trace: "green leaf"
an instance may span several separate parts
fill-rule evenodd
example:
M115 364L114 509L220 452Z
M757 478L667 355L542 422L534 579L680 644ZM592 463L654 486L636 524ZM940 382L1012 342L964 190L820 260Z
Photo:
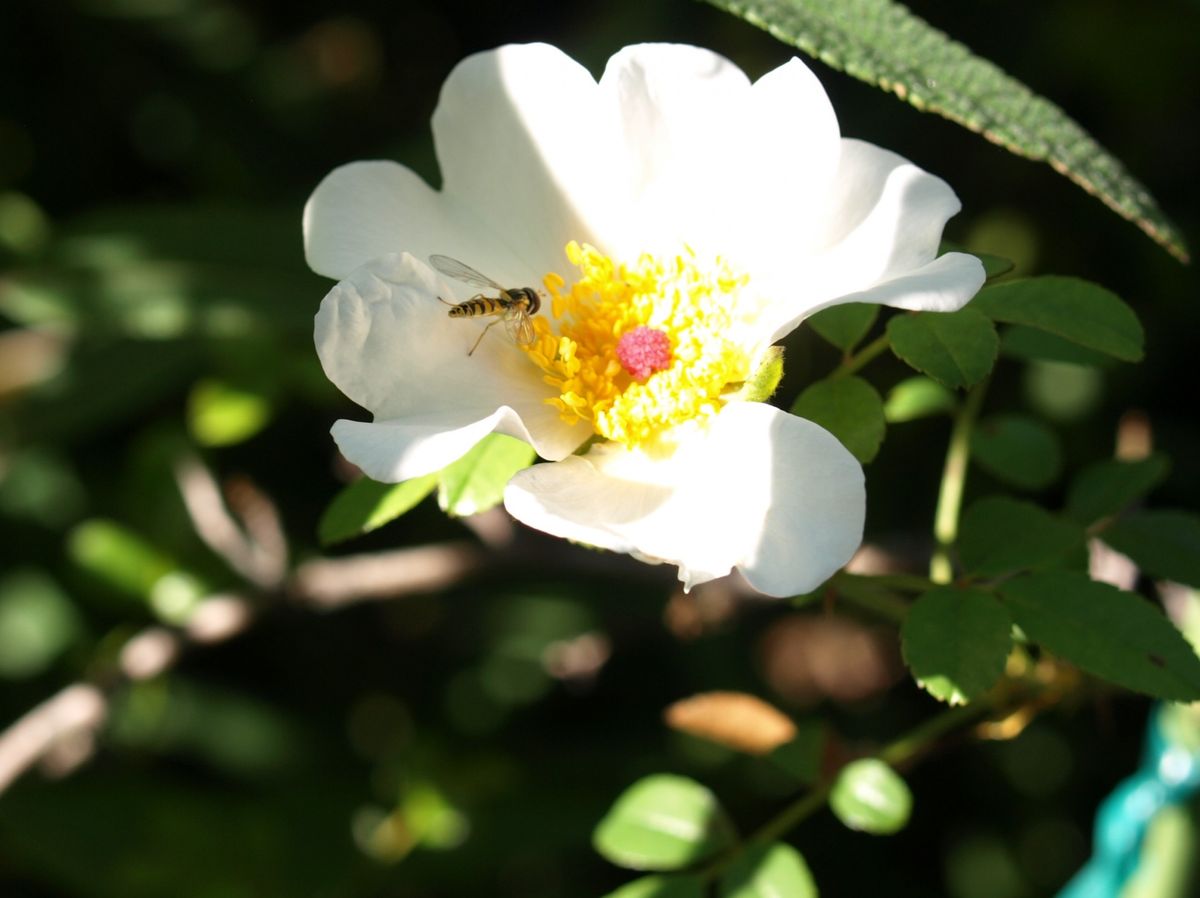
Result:
M878 759L866 758L851 763L841 770L830 794L829 803L833 812L843 824L851 829L877 835L888 835L900 831L907 823L912 809L912 795L904 780L886 763Z
M944 587L924 593L912 606L901 629L903 657L918 683L936 698L954 705L967 703L988 691L1002 677L1006 659L1011 649L1011 619L1004 607L990 594L981 590Z
M886 430L882 399L870 384L856 376L822 380L810 385L797 399L791 409L792 413L817 423L834 435L862 463L870 462L878 452Z
M925 313L898 315L888 322L887 331L894 353L913 368L930 376L947 387L956 388L971 387L985 378L991 370L997 355L999 342L994 326L986 316L969 307L952 313Z
M1111 356L1084 347L1057 335L1031 327L1015 325L1006 327L1001 334L1001 353L1007 357L1030 361L1048 361L1095 368L1105 368L1116 364Z
M1038 490L1050 485L1060 476L1063 461L1061 446L1056 434L1037 420L1017 415L999 415L982 420L973 431L970 445L972 457L979 465L1000 480L1023 489Z
M705 881L699 877L650 875L643 877L626 884L603 898L705 898Z
M1031 640L1096 676L1122 686L1166 700L1193 701L1200 699L1200 659L1171 622L1158 610L1139 596L1090 579L1082 573L1049 572L1016 577L998 587L1015 621Z
M797 723L797 734L793 739L770 752L766 757L772 764L789 774L802 784L814 784L818 781L827 740L827 736L824 726L817 720L804 720Z
M79 637L82 628L79 616L70 600L53 580L41 570L21 569L8 573L0 582L0 677L14 679L31 677L43 672Z
M1046 162L1141 229L1183 262L1188 258L1183 238L1146 190L1125 168L1060 108L933 27L893 0L708 0L833 67L896 94L919 109L937 113L1022 156Z
M600 854L613 863L630 869L670 871L694 864L730 847L736 838L732 825L712 792L702 785L682 776L660 774L643 778L621 794L593 833L593 845Z
M1011 281L984 287L972 302L971 307L998 321L1036 328L1087 348L1130 362L1139 361L1143 355L1144 332L1134 312L1116 295L1100 286L1078 278L1055 276L1044 276Z
M83 570L116 592L143 600L161 620L173 624L183 623L201 602L209 590L192 574L178 568L177 564L139 534L117 522L101 519L91 519L75 527L68 536L67 551L72 561Z
M995 279L1013 270L1015 266L1013 261L1003 257L991 254L971 251L962 246L950 241L943 240L939 247L938 256L951 252L957 252L972 255L979 259L983 266L987 280Z
M1023 569L1040 567L1057 561L1085 541L1086 536L1083 528L1072 522L1060 519L1034 504L1002 497L978 500L964 513L957 545L960 558L966 571L977 576L999 575Z
M513 475L532 464L536 456L532 447L515 438L500 434L490 434L457 461L448 466L439 473L438 502L443 511L456 516L467 516L488 510L502 501L504 488Z
M825 309L808 318L806 322L822 337L836 347L848 353L857 345L868 332L878 316L879 306L873 303L842 303Z
M800 853L786 843L776 842L771 844L751 846L734 862L720 881L719 898L817 898L818 891L810 870Z
M411 510L437 487L439 475L434 473L395 484L382 483L363 477L343 489L325 510L318 525L318 535L321 545L326 546L375 530Z
M1164 479L1169 469L1167 456L1159 454L1136 461L1107 460L1093 464L1082 470L1073 481L1067 496L1066 511L1069 516L1083 524L1090 524L1102 518L1119 512L1146 495Z
M986 277L989 281L1008 273L1014 269L1015 265L1011 260L998 256L984 253L972 252L971 254L979 258L984 268Z
M924 376L916 376L902 381L894 386L888 394L884 404L884 416L887 423L901 423L941 413L952 413L956 407L957 401L953 393L938 383Z
M1135 512L1116 521L1101 532L1101 538L1114 549L1129 556L1147 573L1154 577L1172 580L1200 589L1200 516L1183 511L1155 510Z
M260 393L215 380L205 380L198 383L189 394L187 413L189 430L201 445L210 447L234 445L252 437L262 430L269 421L272 411L270 400Z

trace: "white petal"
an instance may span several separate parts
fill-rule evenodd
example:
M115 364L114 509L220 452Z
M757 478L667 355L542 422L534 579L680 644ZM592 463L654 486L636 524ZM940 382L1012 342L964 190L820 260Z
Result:
M452 71L444 85L431 125L447 197L476 213L482 225L540 279L548 270L566 274L565 244L571 239L602 245L594 231L609 214L614 200L606 180L611 129L596 119L596 84L587 70L555 48L544 44L510 45L467 57Z
M531 526L559 536L676 565L686 588L718 577L736 567L762 592L780 597L812 590L846 562L860 543L865 512L865 496L861 466L833 436L815 424L760 403L731 403L718 414L705 434L684 442L673 456L656 460L613 444L600 444L586 454L520 471L505 490L505 505L511 514Z
M320 183L305 206L303 223L306 259L313 271L340 280L373 258L404 251L424 260L434 253L460 258L504 284L537 283L540 276L518 262L502 242L469 210L431 188L408 168L389 161L355 162L335 169Z
M450 288L423 263L406 254L381 257L363 266L328 292L316 317L315 337L318 353L327 376L347 396L370 411L390 429L373 431L367 437L360 427L341 427L339 441L351 433L371 447L372 457L409 458L415 444L431 441L437 434L492 422L475 440L493 428L530 442L542 457L554 459L570 454L588 435L580 427L570 428L545 401L552 391L541 380L541 372L505 334L502 326L491 329L471 356L466 355L487 322L450 319L438 296L448 296ZM450 446L461 455L474 443L461 444L449 439L434 446ZM397 444L388 456L382 444L393 438ZM405 465L399 477L417 476ZM457 455L444 459L433 470L455 459ZM347 458L361 465L348 451Z
M610 239L609 250L624 258L632 259L642 252L676 251L684 240L698 250L709 250L728 227L721 214L737 187L728 176L733 146L742 140L750 96L750 82L737 66L711 51L685 45L643 44L624 48L610 59L599 84L606 116L616 128L617 140L608 163L624 197L623 222Z
M368 477L381 482L398 482L438 471L464 455L480 440L495 431L511 434L519 420L512 409L500 408L487 417L456 427L438 422L405 420L365 422L342 420L335 422L331 432L343 456L362 470Z
M949 254L944 261L935 259L945 222L962 207L958 199L946 182L922 170L897 155L861 141L844 139L837 176L822 217L826 227L824 248L759 277L760 288L768 291L775 304L762 323L774 339L790 331L804 318L821 308L848 301L877 302L907 309L948 311L963 306L984 283L982 265L961 254Z
M741 133L736 135L732 158L715 177L730 180L737 188L726 207L720 213L731 228L721 254L743 261L749 271L759 267L763 260L772 265L795 256L797 247L809 246L825 233L818 212L826 207L826 198L837 170L842 147L835 112L818 78L798 59L793 59L756 81L744 101L747 119Z

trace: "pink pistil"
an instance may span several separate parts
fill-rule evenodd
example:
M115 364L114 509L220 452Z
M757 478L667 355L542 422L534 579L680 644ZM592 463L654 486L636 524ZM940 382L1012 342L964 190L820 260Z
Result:
M671 360L670 348L668 336L664 332L645 326L638 326L624 334L617 343L616 351L619 361L626 372L638 382L644 382L651 374L669 367Z

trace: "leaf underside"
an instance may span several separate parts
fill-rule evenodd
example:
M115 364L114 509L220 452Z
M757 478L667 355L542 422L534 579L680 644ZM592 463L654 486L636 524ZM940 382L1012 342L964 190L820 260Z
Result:
M1180 261L1190 261L1183 237L1146 189L1127 170L1058 106L1032 92L1028 87L891 0L708 0L711 4L732 13L839 70L891 92L923 111L938 113L1018 155L1045 162L1144 231Z

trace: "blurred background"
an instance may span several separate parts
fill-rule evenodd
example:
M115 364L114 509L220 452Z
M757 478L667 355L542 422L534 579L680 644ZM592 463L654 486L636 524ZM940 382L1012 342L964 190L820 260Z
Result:
M682 0L610 3L158 0L5 0L0 22L0 728L49 700L10 737L0 776L0 894L19 898L597 896L628 878L590 850L590 831L622 788L652 771L684 772L713 786L746 830L767 819L796 787L760 763L669 730L661 718L669 702L709 688L752 691L803 719L824 719L849 747L891 738L936 709L902 674L894 631L876 620L746 600L729 586L678 595L671 573L519 532L500 514L448 520L431 500L368 537L323 550L315 537L320 513L351 476L327 433L334 418L363 416L325 381L312 348L312 317L329 283L305 270L299 220L306 195L333 166L363 158L398 159L438 184L428 124L442 79L463 55L510 41L550 40L597 73L621 45L650 39L699 43L730 56L755 78L794 55L786 46L711 7ZM999 368L987 409L1029 413L1056 429L1066 472L1109 455L1122 418L1174 460L1157 506L1200 508L1200 435L1190 383L1199 320L1196 274L1048 167L1022 160L953 125L815 63L847 134L885 145L949 180L965 204L946 237L1015 260L1019 272L1071 274L1097 281L1132 303L1147 328L1147 361L1104 368L1010 360ZM1094 806L1136 763L1148 701L1121 696L1057 710L1008 742L955 745L910 774L918 805L908 830L891 839L854 835L820 814L793 833L826 895L872 895L882 869L892 895L1015 898L1052 893L1087 856ZM1199 249L1200 6L1189 0L1134 5L1104 0L981 1L969 4L915 3L914 10L1065 108L1147 185ZM868 540L902 562L922 564L949 424L944 417L893 427L869 474ZM837 361L832 349L804 331L791 337L782 404ZM869 374L884 389L909 374L890 358ZM74 734L43 752L47 720ZM973 470L968 497L1001 488ZM1034 496L1057 505L1064 478Z

